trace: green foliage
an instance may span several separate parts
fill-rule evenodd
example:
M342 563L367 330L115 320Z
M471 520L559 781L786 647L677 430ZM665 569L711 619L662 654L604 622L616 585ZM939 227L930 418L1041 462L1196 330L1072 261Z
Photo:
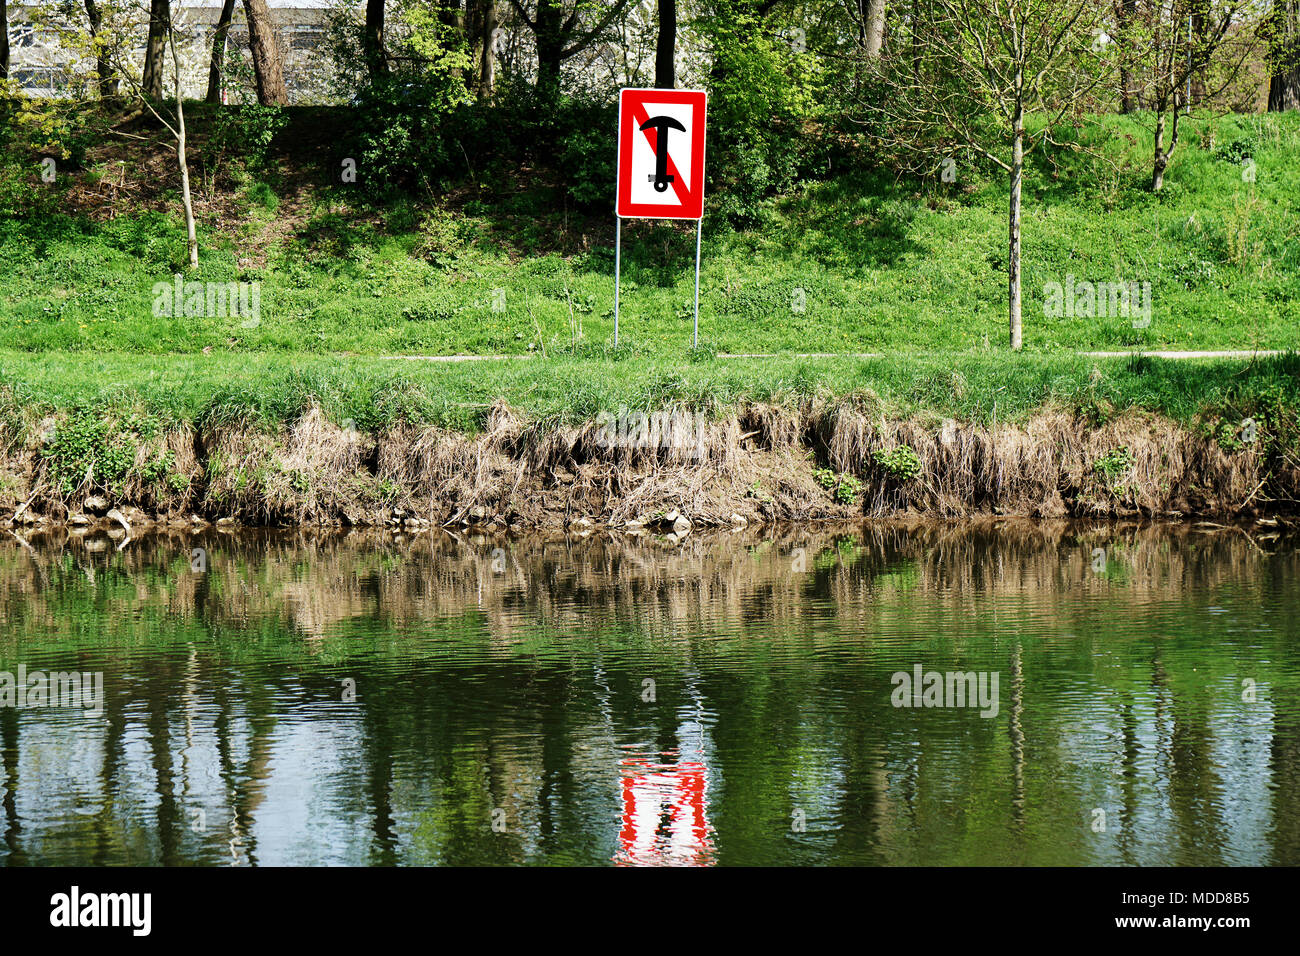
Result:
M141 446L156 439L159 434L159 422L150 416L131 414L121 419L105 409L74 405L57 424L40 451L55 487L66 497L83 487L111 492L118 489L132 471ZM172 465L170 452L149 459L139 473L145 483L161 481L168 475Z
M712 204L718 213L737 226L757 223L764 199L793 187L814 154L815 143L806 126L826 120L822 59L807 51L804 21L761 14L748 0L716 0L709 15L696 23L708 44L712 58L709 113L711 157L727 156L725 164L712 160L709 171Z
M847 474L837 474L830 469L816 469L813 475L814 479L836 499L840 504L851 505L858 501L863 491L863 484L857 477Z
M907 445L900 445L890 450L877 449L872 454L873 461L890 477L900 483L917 479L923 472L923 465L916 451Z
M611 147L611 135L617 124L614 107L598 104L581 104L569 100L560 114L565 117L559 133L558 165L566 171L564 184L567 195L579 205L586 208L608 207L612 201L617 153Z
M1235 165L1240 165L1246 159L1255 157L1259 149L1258 138L1250 131L1244 133L1240 133L1233 138L1218 145L1214 151L1217 158Z
M1098 475L1102 477L1108 486L1116 493L1121 493L1120 479L1132 468L1133 463L1129 449L1125 446L1121 446L1100 457L1094 462L1094 468Z
M51 156L70 169L81 166L88 148L103 132L102 123L93 111L77 101L58 98L28 96L23 93L17 80L0 80L0 150L4 153L25 153L31 156Z

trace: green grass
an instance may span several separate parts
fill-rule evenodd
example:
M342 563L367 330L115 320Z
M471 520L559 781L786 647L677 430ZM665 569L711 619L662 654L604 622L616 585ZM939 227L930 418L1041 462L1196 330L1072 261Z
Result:
M922 414L988 423L1020 421L1047 404L1104 420L1133 407L1158 412L1188 424L1219 415L1231 421L1254 415L1265 431L1294 433L1300 400L1300 358L1294 355L1252 361L1129 359L1089 360L1070 355L940 355L888 358L674 360L619 353L606 358L558 357L449 363L293 354L182 356L0 352L0 417L36 417L54 410L91 406L139 410L168 424L251 417L272 426L292 419L313 402L334 421L372 430L399 419L469 431L478 430L492 402L502 398L531 419L570 423L593 419L601 412L686 407L717 415L745 401L784 401L855 396L890 416Z
M596 216L562 255L553 237L572 223L553 186L520 187L486 173L471 199L424 206L402 201L380 209L364 208L342 187L312 187L285 175L244 185L237 225L219 234L204 224L202 266L186 279L261 282L260 324L220 318L154 317L152 286L170 281L185 251L179 219L151 212L96 222L64 215L57 188L38 200L39 213L0 221L0 349L38 353L224 353L481 354L571 350L581 322L580 350L602 350L612 337L613 275L612 222ZM1271 115L1189 120L1162 196L1147 192L1150 138L1138 118L1106 117L1077 134L1097 155L1056 152L1031 169L1025 192L1024 340L1031 353L1111 348L1300 348L1300 180L1293 172L1300 147L1300 116ZM728 352L1005 351L1006 319L1005 183L1002 177L959 166L957 183L906 183L864 172L814 184L765 206L759 225L744 232L706 218L700 318L703 347ZM691 336L694 229L636 222L625 229L621 337L645 361L681 355ZM1053 318L1044 314L1044 283L1078 280L1151 282L1153 305L1150 327L1136 329L1131 317ZM1237 157L1245 147L1256 161L1254 182L1244 181ZM1215 146L1202 148L1202 133L1212 126ZM291 204L300 214L297 220L277 220ZM255 258L245 247L259 238Z

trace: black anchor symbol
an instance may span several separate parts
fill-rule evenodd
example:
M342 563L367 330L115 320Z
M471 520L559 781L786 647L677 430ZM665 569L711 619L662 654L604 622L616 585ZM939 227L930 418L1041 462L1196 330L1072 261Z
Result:
M655 191L663 193L676 178L667 172L669 154L667 146L668 142L668 130L672 128L686 133L686 128L677 120L669 116L660 116L649 119L638 128L643 131L653 128L656 132L656 171L653 177L647 177L649 181L653 181Z

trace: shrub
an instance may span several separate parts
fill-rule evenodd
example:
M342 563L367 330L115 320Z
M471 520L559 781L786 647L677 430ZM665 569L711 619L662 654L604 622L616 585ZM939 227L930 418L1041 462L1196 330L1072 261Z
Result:
M917 453L910 446L902 445L888 451L877 449L872 456L876 464L890 477L900 482L906 482L917 478L923 473L923 465Z

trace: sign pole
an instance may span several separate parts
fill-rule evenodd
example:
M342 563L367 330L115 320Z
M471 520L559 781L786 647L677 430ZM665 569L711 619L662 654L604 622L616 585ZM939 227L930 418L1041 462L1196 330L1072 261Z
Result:
M614 321L614 345L617 349L619 334L619 294L621 263L621 217L616 216L616 275Z
M698 348L699 301L700 266L702 229L702 216L697 222L697 238L695 280L694 327L693 348Z

